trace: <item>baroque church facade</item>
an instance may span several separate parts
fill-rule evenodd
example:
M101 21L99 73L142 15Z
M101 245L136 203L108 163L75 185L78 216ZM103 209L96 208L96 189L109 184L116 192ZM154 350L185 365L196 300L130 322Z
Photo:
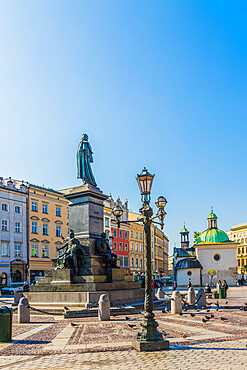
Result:
M216 269L217 274L213 279L213 286L217 283L218 280L226 280L229 286L235 286L237 278L237 251L238 243L231 241L223 230L218 229L217 220L218 218L212 210L207 219L208 223L208 228L200 234L193 246L190 246L189 237L189 231L184 227L180 233L181 237L181 248L174 248L173 263L173 276L176 281L178 286L187 286L190 281L193 286L205 286L208 282L210 285L210 277L207 273L208 270Z

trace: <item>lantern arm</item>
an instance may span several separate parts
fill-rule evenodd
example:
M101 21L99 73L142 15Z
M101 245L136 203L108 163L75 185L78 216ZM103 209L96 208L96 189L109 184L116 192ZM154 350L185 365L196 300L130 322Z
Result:
M157 215L153 216L152 218L150 218L153 223L157 223L160 224L157 222L152 220L156 220L154 219L159 218L159 215Z
M136 223L143 222L143 219L139 219L141 220L135 220L127 221L123 221L117 220L118 229L119 227L120 229L120 225L123 224Z

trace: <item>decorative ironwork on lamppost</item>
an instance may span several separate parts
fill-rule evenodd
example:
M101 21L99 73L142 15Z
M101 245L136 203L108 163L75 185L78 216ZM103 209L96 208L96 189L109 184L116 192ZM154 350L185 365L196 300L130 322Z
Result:
M162 196L159 197L155 203L158 208L157 214L153 217L153 211L150 205L151 196L150 196L152 184L154 176L148 172L146 168L144 168L141 174L136 177L141 194L143 203L140 211L142 218L137 221L127 221L129 222L142 222L144 226L144 249L145 271L145 296L144 311L145 309L144 319L141 325L143 329L138 334L137 339L132 341L132 345L139 351L148 351L165 349L169 349L169 342L163 339L162 333L157 330L158 324L154 319L153 307L151 259L151 227L152 223L159 224L163 230L165 214L167 213L163 210L167 203L166 199ZM126 221L120 221L120 218L123 212L119 203L117 203L112 212L116 218L119 228L121 223L125 223ZM160 222L153 221L158 218Z

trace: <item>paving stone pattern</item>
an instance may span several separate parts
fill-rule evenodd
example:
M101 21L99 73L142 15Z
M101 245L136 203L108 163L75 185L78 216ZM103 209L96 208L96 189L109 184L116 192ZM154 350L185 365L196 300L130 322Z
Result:
M149 353L139 353L132 349L130 340L138 334L143 315L131 315L128 320L123 316L117 316L106 322L99 322L97 318L92 318L65 320L59 317L32 315L30 324L17 324L15 314L13 328L13 343L0 343L0 369L120 369L207 369L245 369L247 361L247 312L239 309L239 301L232 301L228 305L226 301L220 301L221 307L216 311L217 306L213 304L206 310L193 310L184 311L182 316L156 311L155 313L159 328L170 342L171 350ZM215 316L206 323L202 323L202 318L211 313ZM136 325L130 329L129 325ZM222 316L227 320L221 320ZM242 300L241 305L245 305ZM191 317L192 312L195 316Z

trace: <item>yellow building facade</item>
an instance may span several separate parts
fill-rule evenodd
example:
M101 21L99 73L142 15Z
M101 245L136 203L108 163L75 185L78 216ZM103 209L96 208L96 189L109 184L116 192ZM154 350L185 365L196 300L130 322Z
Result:
M144 257L143 242L144 228L142 223L141 222L139 223L130 223L129 236L129 255L130 271L133 272L144 272ZM129 212L129 219L130 221L139 220L137 219L141 217L139 214L133 212Z
M247 275L247 271L244 268L245 265L247 265L247 223L242 223L244 224L235 225L232 227L230 231L226 232L230 240L240 243L238 247L237 260L238 258L237 264L238 262L238 274L245 275Z
M164 273L167 274L168 272L168 245L169 241L166 235L158 228L153 224L151 227L151 249L152 272ZM129 255L130 265L130 272L144 272L144 246L143 242L144 230L143 224L141 223L130 223ZM141 215L133 212L129 212L129 220L131 221L140 219Z
M30 282L32 282L36 276L43 276L45 270L51 269L52 265L51 259L56 257L59 253L58 250L63 244L63 239L67 237L69 232L68 227L69 218L68 209L69 201L65 199L62 193L49 189L29 184L28 211L28 243L29 265L29 272Z

